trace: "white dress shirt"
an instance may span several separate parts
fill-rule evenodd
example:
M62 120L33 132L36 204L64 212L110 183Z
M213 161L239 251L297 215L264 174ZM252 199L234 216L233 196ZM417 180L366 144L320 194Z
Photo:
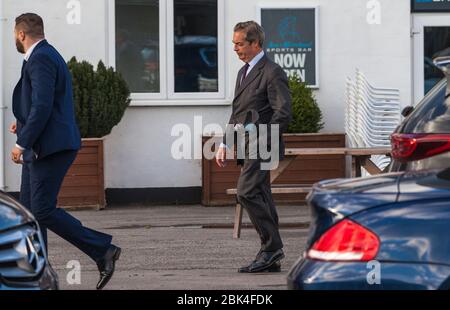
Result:
M35 48L40 42L44 40L45 39L42 39L38 41L33 44L26 52L24 56L25 61L28 61L32 53Z
M249 68L247 70L246 76L248 76L251 71L256 65L263 57L264 55L264 51L262 51L254 57L248 64L249 64Z

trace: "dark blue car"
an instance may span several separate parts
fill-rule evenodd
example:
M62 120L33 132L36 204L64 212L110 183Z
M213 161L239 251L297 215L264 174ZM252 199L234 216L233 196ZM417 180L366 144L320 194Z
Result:
M439 171L401 172L360 179L327 181L316 184L308 197L308 203L312 210L312 220L306 254L292 267L288 277L288 287L292 289L333 289L450 289L450 169Z

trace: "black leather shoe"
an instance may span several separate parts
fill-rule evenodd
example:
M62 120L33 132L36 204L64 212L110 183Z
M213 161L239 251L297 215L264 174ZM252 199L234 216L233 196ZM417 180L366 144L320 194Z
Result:
M96 289L100 290L107 284L113 275L115 268L115 262L119 259L121 252L121 248L111 245L107 251L105 255L102 260L100 260L97 264L100 274L100 278L97 284Z
M284 252L280 249L273 252L262 252L258 254L256 259L249 265L238 269L238 272L243 273L271 272L277 272L281 271L281 269L279 261L284 258Z
M281 265L280 261L277 261L266 269L258 272L263 272L274 273L281 272ZM248 266L244 266L239 268L238 271L240 273L250 273L252 272L250 268L254 262Z

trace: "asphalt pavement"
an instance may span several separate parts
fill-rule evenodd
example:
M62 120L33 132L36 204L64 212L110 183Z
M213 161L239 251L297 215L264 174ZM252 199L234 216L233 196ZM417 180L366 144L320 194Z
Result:
M240 239L232 239L232 225L234 218L234 207L205 207L197 205L187 206L122 206L110 207L101 211L74 211L70 213L83 222L85 226L113 235L113 243L122 248L122 254L116 266L116 272L105 289L126 290L236 290L286 289L286 277L289 269L304 251L309 225L309 209L305 206L278 206L285 256L282 262L282 273L237 274L238 267L246 265L252 261L259 249L259 239L244 211L244 227ZM80 251L70 244L52 233L49 233L49 260L59 276L60 288L70 290L94 290L98 277L97 265Z

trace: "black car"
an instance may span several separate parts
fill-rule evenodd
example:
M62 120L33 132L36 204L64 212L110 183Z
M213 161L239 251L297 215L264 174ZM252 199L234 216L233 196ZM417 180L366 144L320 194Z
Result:
M38 224L31 213L14 199L9 196L5 193L0 191L0 290L53 290L58 289L58 280L56 272L52 269L48 261L45 247Z
M397 128L391 137L392 153L392 162L389 169L391 172L430 169L440 169L450 167L450 103L449 92L450 78L447 74L447 77L441 80L424 98L415 108L410 106L404 109L402 113L406 118ZM446 62L439 63L446 73Z

